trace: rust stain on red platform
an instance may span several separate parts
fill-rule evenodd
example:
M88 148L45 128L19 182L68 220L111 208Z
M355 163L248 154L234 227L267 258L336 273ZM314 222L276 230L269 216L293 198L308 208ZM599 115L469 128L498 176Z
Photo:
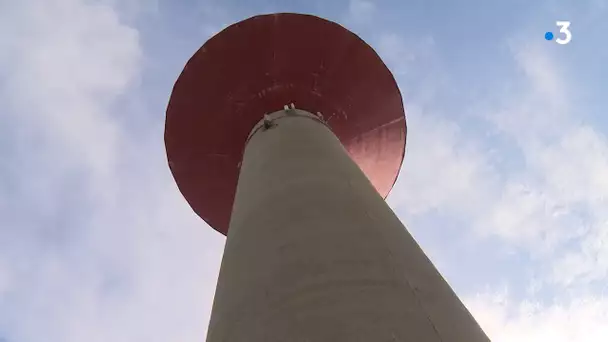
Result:
M170 168L180 190L196 213L212 227L223 234L227 233L245 141L250 131L264 114L280 110L285 104L294 103L296 107L313 113L321 112L331 128L382 196L386 198L396 179L402 162L405 147L406 127L402 98L393 76L372 48L358 37L338 24L310 15L284 13L257 16L232 25L207 41L188 62L175 85L168 105L165 132L165 142Z

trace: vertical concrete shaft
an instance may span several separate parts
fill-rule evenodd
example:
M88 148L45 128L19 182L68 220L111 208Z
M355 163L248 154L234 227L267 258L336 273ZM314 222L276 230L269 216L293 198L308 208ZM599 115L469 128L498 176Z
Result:
M485 342L490 341L457 297L359 168L349 157L340 142L326 126L302 111L288 116L283 111L272 114L275 126L269 129L259 129L251 137L245 151L207 338L207 342L353 342L357 341L466 342Z

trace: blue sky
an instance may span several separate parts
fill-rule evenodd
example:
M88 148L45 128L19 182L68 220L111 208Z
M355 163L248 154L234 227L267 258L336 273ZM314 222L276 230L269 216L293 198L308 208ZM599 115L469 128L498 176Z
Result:
M187 59L213 34L229 24L255 14L282 11L313 13L338 22L360 35L377 50L395 74L403 94L409 128L405 163L389 202L494 341L606 341L608 337L608 150L605 90L608 86L608 48L603 44L608 27L608 3L604 0L576 1L407 1L386 0L294 1L42 0L0 1L0 342L163 341L204 341L224 240L195 216L177 190L166 164L163 142L164 113L171 88ZM544 40L545 31L557 32L556 20L571 20L572 42L566 46Z

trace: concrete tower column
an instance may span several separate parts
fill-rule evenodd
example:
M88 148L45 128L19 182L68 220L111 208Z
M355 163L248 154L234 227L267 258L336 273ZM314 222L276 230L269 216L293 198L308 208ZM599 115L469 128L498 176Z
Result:
M300 109L271 113L272 126L265 129L261 121L251 134L245 148L208 334L207 342L353 342L357 341L462 342L488 342L487 337L393 212L360 169L351 159L337 137L313 115Z

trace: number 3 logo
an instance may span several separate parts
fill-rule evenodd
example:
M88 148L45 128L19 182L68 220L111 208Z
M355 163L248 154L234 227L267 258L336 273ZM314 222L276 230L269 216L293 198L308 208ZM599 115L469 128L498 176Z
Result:
M557 43L563 45L567 44L571 41L572 37L572 35L568 28L570 28L569 27L571 23L568 21L557 21L556 24L560 29L560 33L566 34L565 35L565 39L559 38L555 39Z

